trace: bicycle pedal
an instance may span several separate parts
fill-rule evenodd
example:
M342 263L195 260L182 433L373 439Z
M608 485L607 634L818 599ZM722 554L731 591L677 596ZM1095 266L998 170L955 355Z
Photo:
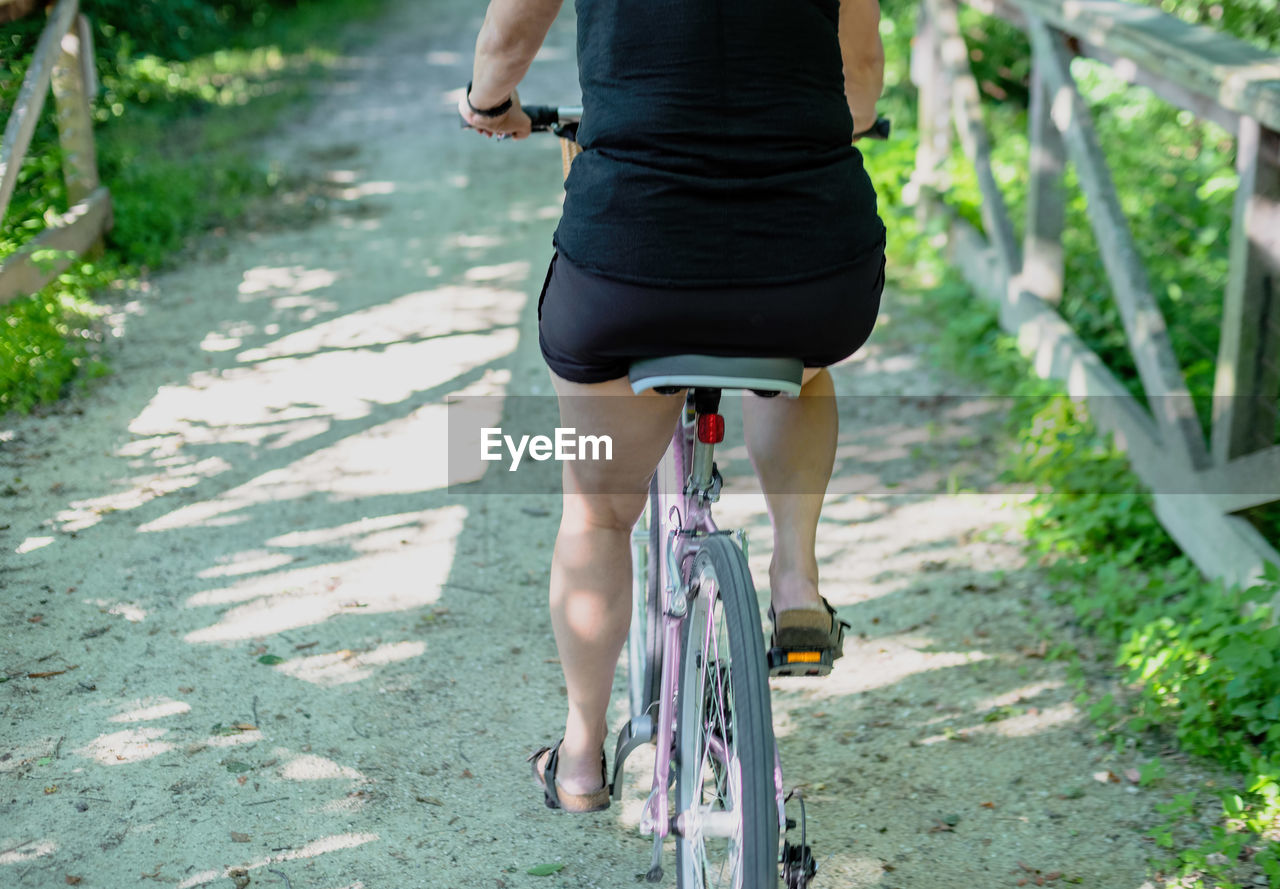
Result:
M824 676L829 674L833 667L834 656L830 649L786 649L775 647L768 651L768 660L771 677L786 676Z

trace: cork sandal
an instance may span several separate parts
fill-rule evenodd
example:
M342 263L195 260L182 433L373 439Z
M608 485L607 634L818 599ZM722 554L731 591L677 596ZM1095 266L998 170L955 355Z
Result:
M583 794L574 794L563 791L557 784L555 775L558 764L558 754L563 737L552 747L542 747L526 759L531 763L536 784L543 790L545 803L548 808L577 813L602 811L610 806L610 791L607 775L605 755L601 750L601 773L603 786L598 790Z
M768 658L771 676L824 676L830 673L834 660L842 656L844 629L852 626L838 617L836 611L825 598L820 597L826 613L811 609L786 609L777 613L770 606L768 615L774 626Z

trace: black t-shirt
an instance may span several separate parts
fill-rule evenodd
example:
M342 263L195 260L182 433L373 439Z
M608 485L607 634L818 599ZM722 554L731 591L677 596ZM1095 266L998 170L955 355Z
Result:
M557 249L577 266L606 277L644 284L688 286L797 281L827 274L852 263L881 241L884 231L860 153L851 145L852 123L845 97L837 31L838 0L576 0L579 70L584 112L577 138L585 151L574 161L566 186L564 213L554 238Z

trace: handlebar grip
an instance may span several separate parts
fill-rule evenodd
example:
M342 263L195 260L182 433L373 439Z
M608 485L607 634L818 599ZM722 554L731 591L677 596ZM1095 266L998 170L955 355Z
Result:
M887 118L879 117L868 129L861 132L853 134L855 138L864 138L882 140L888 140L891 130L891 121Z
M522 107L524 112L531 118L533 131L542 131L549 130L559 123L559 109L554 106L531 105Z

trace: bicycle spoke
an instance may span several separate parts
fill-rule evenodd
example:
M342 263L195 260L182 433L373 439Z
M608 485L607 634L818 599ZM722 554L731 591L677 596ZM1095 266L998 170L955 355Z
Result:
M736 762L731 714L732 684L729 660L722 639L724 612L713 584L700 593L706 596L706 622L702 631L702 662L699 674L699 695L703 708L698 743L698 773L703 781L697 807L702 846L698 863L703 885L707 887L733 886L740 870L741 814L739 803L740 780L735 782L730 765Z

